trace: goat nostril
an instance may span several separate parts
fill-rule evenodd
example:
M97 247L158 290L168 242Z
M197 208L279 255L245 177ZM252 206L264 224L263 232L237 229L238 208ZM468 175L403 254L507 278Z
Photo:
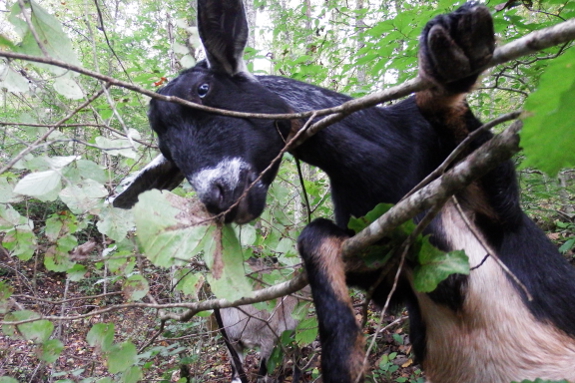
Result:
M218 205L221 206L223 205L225 193L223 186L221 184L217 183L215 186L215 196L214 200L216 200Z
M215 182L210 185L208 193L203 194L202 201L205 205L208 211L213 214L218 214L225 210L226 210L226 189L220 182Z

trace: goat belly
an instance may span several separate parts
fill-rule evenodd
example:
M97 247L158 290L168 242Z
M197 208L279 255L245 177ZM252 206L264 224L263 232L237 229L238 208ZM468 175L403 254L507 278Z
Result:
M536 319L524 302L520 293L493 257L484 258L487 252L459 215L458 211L452 206L447 206L441 216L451 249L464 249L469 258L471 267L481 265L472 270L462 290L463 298L462 305L456 310L433 299L428 294L416 293L425 332L425 353L422 363L429 383L508 383L512 381L533 380L540 378L554 380L566 379L575 383L575 340L549 323Z

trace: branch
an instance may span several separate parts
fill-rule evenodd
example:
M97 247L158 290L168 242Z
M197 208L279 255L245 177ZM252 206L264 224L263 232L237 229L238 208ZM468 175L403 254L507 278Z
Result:
M575 39L575 19L571 19L557 25L533 32L523 37L495 49L492 60L476 73L481 73L487 69L508 61L557 45L563 44L571 41ZM429 88L434 84L419 77L417 77L398 86L357 99L355 99L340 105L341 111L336 111L336 114L326 117L309 127L306 133L296 144L296 146L300 144L306 139L312 136L322 129L344 118L348 115L358 110L377 105L380 103L403 97L415 92L421 91Z
M342 248L344 259L354 260L353 255L365 248L374 244L389 234L392 229L413 218L421 212L443 203L458 191L464 188L476 179L484 175L502 162L509 159L520 150L518 133L522 126L522 121L516 121L502 133L494 137L475 151L440 178L414 193L394 206L389 211L356 235L344 241Z
M255 291L252 297L244 298L231 302L225 299L215 299L202 301L187 305L188 311L182 314L169 313L159 319L163 321L170 319L181 321L188 321L199 312L219 308L236 307L241 305L257 303L277 298L294 293L307 285L307 275L302 273L288 281L262 289Z
M172 96L165 96L138 86L80 67L72 65L62 61L51 58L26 55L12 52L0 51L0 57L37 62L60 67L104 81L111 85L120 87L143 94L155 99L181 104L191 108L233 117L244 118L283 119L296 119L307 118L314 114L320 116L335 114L328 119L324 119L311 126L305 136L310 136L324 127L343 118L347 115L361 109L377 105L381 103L409 95L409 94L429 88L433 84L418 77L398 86L357 99L352 100L336 107L298 113L273 114L253 113L246 113L219 109L197 104ZM571 41L575 39L575 18L565 22L534 32L496 49L492 61L480 70L481 71L505 62L557 45Z
M215 299L190 303L172 303L168 304L146 303L136 303L138 302L110 306L84 314L69 316L41 316L24 320L16 321L0 321L0 325L19 325L40 320L61 321L69 321L76 320L106 313L122 309L144 308L155 309L168 309L185 308L189 310L184 313L179 315L171 313L166 314L160 318L163 321L170 319L182 321L186 321L192 318L197 313L218 308L236 307L242 305L255 303L269 300L284 296L295 292L301 289L307 285L307 277L305 273L301 273L292 279L266 288L255 291L252 296L239 299L235 301L229 301L225 299ZM13 303L19 306L19 302L13 301Z

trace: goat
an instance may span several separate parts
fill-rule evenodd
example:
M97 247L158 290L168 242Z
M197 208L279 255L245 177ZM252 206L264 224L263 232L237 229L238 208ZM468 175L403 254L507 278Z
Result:
M521 211L515 170L511 161L504 162L458 194L461 210L448 202L426 230L434 245L445 251L464 249L472 266L480 265L468 275L452 275L432 293L419 293L412 287L414 265L406 264L393 299L408 306L411 342L430 383L505 383L538 378L575 381L575 272L541 230ZM382 306L392 285L388 279L373 287L381 271L346 275L340 252L341 242L351 234L345 229L350 216L362 216L380 202L394 203L439 165L466 135L482 125L465 103L465 94L470 91L479 76L475 72L489 61L495 46L492 19L487 8L470 2L454 12L434 18L424 27L420 41L420 76L431 80L435 86L393 105L362 110L326 128L291 152L294 156L325 171L329 175L336 223L320 218L306 227L300 236L298 247L306 268L318 316L322 354L323 381L327 383L358 382L364 374L362 334L354 316L346 284L374 290L373 300ZM151 100L149 112L151 127L157 133L163 171L156 184L169 186L174 178L187 178L210 213L224 215L226 222L245 223L259 216L264 208L267 190L278 169L275 164L232 209L234 203L280 151L292 129L302 125L298 122L226 117L159 100ZM298 112L335 106L351 99L347 96L291 79L272 76L252 76L241 59L249 31L241 0L198 0L198 26L208 59L185 71L159 91L162 95L177 96L202 105L243 112L274 113ZM486 253L483 243L488 243L500 259L531 293L531 301ZM493 136L486 131L474 139L470 152ZM115 205L130 206L134 199L116 199Z
M216 310L216 317L229 351L232 368L232 383L241 383L241 374L244 374L242 365L247 349L260 348L260 362L257 383L264 383L272 380L268 378L267 364L274 348L283 332L295 329L300 322L291 315L300 301L297 297L289 295L277 299L276 305L272 311L258 309L252 305L244 305ZM249 259L250 268L255 272L265 273L266 269L260 260ZM297 383L298 379L295 373L298 369L295 365L293 382ZM309 288L303 288L302 293L309 296Z
M295 329L299 321L292 317L292 313L298 303L298 299L292 296L286 296L279 299L273 311L259 310L251 305L219 309L221 320L220 327L224 329L229 340L228 348L231 356L235 350L239 358L239 363L243 363L245 352L249 349L260 348L260 363L257 382L266 382L271 380L266 378L268 374L267 363L280 336L285 331ZM242 367L237 365L232 356L232 383L239 383Z

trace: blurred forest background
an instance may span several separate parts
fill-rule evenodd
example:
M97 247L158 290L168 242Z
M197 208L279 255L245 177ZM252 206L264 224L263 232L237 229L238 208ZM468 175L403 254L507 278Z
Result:
M190 382L229 382L227 356L208 312L204 311L187 322L157 319L168 312L178 314L186 311L177 305L211 299L214 295L206 265L210 232L183 231L178 238L164 238L160 235L176 213L159 193L147 197L132 210L114 209L105 199L121 190L120 182L150 162L159 153L146 116L149 98L144 91L153 92L204 57L196 26L196 3L188 0L0 0L0 308L0 377L0 382L90 382L183 381L179 365L189 365ZM251 32L245 58L252 73L283 75L358 97L402 83L417 76L418 36L427 21L462 4L452 0L429 1L363 0L245 0ZM562 100L558 114L546 119L546 135L541 135L539 150L550 158L557 154L559 160L525 162L523 154L517 155L523 207L570 260L575 246L575 160L575 132L572 128L575 94L575 49L568 43L491 68L468 99L475 113L484 121L522 108L529 96L545 82L549 91L539 97ZM317 170L302 164L303 189L294 159L288 153L268 197L268 208L258 221L232 229L238 239L227 244L227 251L239 256L243 284L263 287L291 279L301 264L294 244L307 219L306 197L313 217L332 217L328 180ZM379 338L373 354L370 381L424 382L423 376L411 357L405 313L387 314L382 320L370 307L366 319L366 334ZM485 2L492 12L499 45L575 17L574 0L509 1ZM271 367L285 353L304 370L305 382L318 379L316 328L312 303L304 302L293 312L301 321L293 337L283 337ZM2 52L48 57L104 75L100 78L33 61L6 58ZM268 272L256 277L243 269L243 261L255 257L267 261ZM217 286L224 296L234 300L235 285ZM187 198L194 193L186 182L173 192ZM163 249L152 249L145 241L157 237L165 241ZM4 323L40 318L17 327ZM115 85L114 80L133 85L133 89Z

